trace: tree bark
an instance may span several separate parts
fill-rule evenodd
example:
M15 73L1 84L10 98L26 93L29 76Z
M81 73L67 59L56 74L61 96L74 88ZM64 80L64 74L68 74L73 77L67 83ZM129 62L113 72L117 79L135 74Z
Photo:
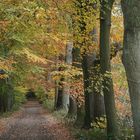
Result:
M123 62L126 72L129 88L131 103L133 120L134 126L134 130L135 140L140 140L140 11L139 13L140 5L140 1L138 0L122 0L122 8L124 16L124 41L123 58Z
M105 75L105 74L109 72L110 74L111 70L110 53L111 53L110 44L110 37L111 19L111 12L114 1L115 0L101 0L101 4L100 19L100 54L101 72L104 77ZM116 113L115 104L114 93L113 86L113 82L111 76L106 76L103 81L103 91L104 95L105 107L107 122L107 132L108 138L109 140L111 139L116 140L118 136L118 130Z

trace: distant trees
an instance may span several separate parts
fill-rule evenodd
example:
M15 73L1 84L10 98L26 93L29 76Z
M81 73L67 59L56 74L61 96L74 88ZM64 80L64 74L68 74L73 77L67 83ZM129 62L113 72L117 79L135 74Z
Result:
M43 2L41 6L37 1L32 2L26 1L26 2L13 0L7 1L3 0L5 1L0 2L0 111L8 111L11 109L16 97L15 96L15 91L16 87L22 86L23 88L28 87L30 83L29 81L30 80L33 74L35 79L35 73L38 73L40 68L42 69L42 67L38 65L40 62L45 64L46 63L46 59L41 56L42 53L40 49L40 52L36 50L39 45L37 42L40 42L42 45L41 41L45 39L43 39L38 37L38 34L42 34L43 38L46 35L43 35L43 31L47 29L46 24L46 18L44 21L43 15L44 17L44 12L43 8L38 8L40 7L38 6L43 7ZM5 74L1 73L1 71L5 71ZM31 83L36 82L34 79ZM40 25L44 24L44 26L43 27ZM37 47L32 47L35 46Z

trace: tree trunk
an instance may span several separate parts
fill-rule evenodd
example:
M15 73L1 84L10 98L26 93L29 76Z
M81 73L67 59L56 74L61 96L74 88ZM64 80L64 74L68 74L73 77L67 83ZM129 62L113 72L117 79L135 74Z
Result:
M1 84L0 89L0 112L4 112L9 111L12 109L13 105L13 97L14 99L13 94L13 90L11 85L7 82L5 81L8 79L0 79L0 86Z
M76 116L77 108L77 104L75 99L71 97L70 98L70 102L69 106L68 117L75 117Z
M132 113L134 125L134 130L135 140L140 140L140 11L139 13L140 5L140 1L138 0L122 0L122 6L124 17L124 41L123 58L123 62L126 72L129 88L131 103L132 109Z
M60 81L56 81L58 82L58 86L55 90L55 95L56 93L55 97L55 101L56 99L55 104L56 104L55 109L58 110L62 108L62 93L63 95L62 84L63 78L61 78Z
M91 89L93 89L89 86L91 86L90 75L91 77L89 70L91 61L89 61L90 55L89 57L86 53L84 56L83 54L82 67L83 71L84 87L85 103L85 114L84 125L83 127L87 129L91 127L91 121L92 123L91 114L91 110L93 110L93 107L91 107L91 98L92 94L93 94Z
M93 120L96 121L96 118L100 118L105 116L105 108L104 101L104 97L101 93L96 91L95 93L94 91L94 100L93 105L94 107Z
M58 107L57 106L58 97L59 91L58 93L59 89L59 81L57 79L55 82L55 97L54 108L56 111Z
M114 97L113 82L111 76L104 76L109 72L110 74L111 70L110 53L111 53L110 48L110 37L111 19L111 11L113 4L114 0L101 0L101 4L100 19L100 56L101 68L101 72L104 77L103 86L104 87L103 90L104 95L105 107L107 122L107 132L108 138L109 140L111 139L116 140L118 135L117 117L116 116L115 101Z
M54 106L54 110L57 110L57 104L58 96L59 84L59 80L55 80L55 95ZM59 69L58 64L58 59L59 59L57 55L56 58L56 62L55 67L56 65L56 71L60 70Z
M96 64L96 55L93 53L85 56L83 63L84 78L85 84L85 116L85 127L87 128L89 127L90 129L91 124L93 121L95 122L97 118L103 117L105 114L104 97L105 96L101 95L101 89L100 86L97 88L100 88L100 89L96 90L95 89L95 83L99 81L96 81L94 78L94 77L99 75L100 73L96 66L100 63Z
M100 118L105 116L105 112L104 97L101 92L101 86L103 85L98 85L98 87L95 87L97 82L99 82L98 79L100 76L100 62L99 57L96 52L94 52L91 58L92 62L92 64L91 68L89 68L91 72L92 81L90 82L94 85L92 85L93 94L91 96L91 115L92 121L96 122L96 120ZM94 43L98 43L97 28L94 28L91 34L93 35L93 41ZM97 80L93 77L98 77ZM98 88L98 91L95 89Z
M60 78L60 80L56 80L55 83L55 104L54 109L57 110L61 109L62 107L62 95L63 93L62 84L64 80L64 78ZM64 59L62 55L56 58L56 71L61 71L62 69L62 68L58 66L58 60L63 61Z
M93 120L96 121L98 118L106 116L105 115L105 108L104 99L104 95L102 93L102 83L99 84L98 87L94 87L95 86L97 86L96 83L99 82L97 78L97 81L95 80L92 82L95 83L94 85L93 83L93 90L94 100L93 104L94 108ZM94 61L93 68L93 77L92 75L93 79L95 76L100 78L101 71L100 70L100 65L99 61L101 61L96 58ZM98 88L98 92L97 90L96 88Z
M75 103L74 107L76 110L76 117L75 126L81 126L81 121L83 124L84 118L84 112L83 114L84 111L83 106L79 106L78 103L78 101L76 101L76 105ZM72 52L73 58L73 66L78 67L76 68L81 68L81 59L80 48L76 47L74 47ZM80 77L76 77L77 79Z
M70 79L67 77L65 77L64 80L66 84L64 85L63 90L63 98L62 99L63 107L68 113L70 101ZM72 61L72 56L73 42L69 42L71 41L67 42L66 51L66 58L67 70L70 70L71 69Z

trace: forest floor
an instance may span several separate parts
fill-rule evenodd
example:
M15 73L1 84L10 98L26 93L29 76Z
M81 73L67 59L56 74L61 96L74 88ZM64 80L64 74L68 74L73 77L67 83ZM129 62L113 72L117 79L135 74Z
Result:
M0 140L74 140L68 128L67 128L59 121L53 116L44 109L43 108L37 101L28 101L21 109L21 110L15 113L11 116L7 118L1 118L0 121Z

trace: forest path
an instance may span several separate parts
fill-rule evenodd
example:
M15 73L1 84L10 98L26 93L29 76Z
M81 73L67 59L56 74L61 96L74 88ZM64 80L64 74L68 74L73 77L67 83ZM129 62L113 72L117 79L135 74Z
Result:
M73 139L70 135L70 133L67 128L66 128L52 116L50 115L52 114L47 113L37 101L28 101L23 107L21 112L19 115L8 120L5 132L2 133L0 137L0 140L63 140L61 139L69 140L73 140Z

